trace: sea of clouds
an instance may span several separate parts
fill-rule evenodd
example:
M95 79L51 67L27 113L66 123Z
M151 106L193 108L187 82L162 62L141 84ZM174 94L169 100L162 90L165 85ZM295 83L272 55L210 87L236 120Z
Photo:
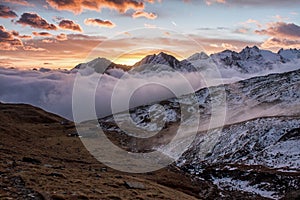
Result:
M187 72L181 73L173 70L156 72L157 71L150 71L146 73L129 73L119 69L111 69L108 74L99 74L88 68L81 70L73 70L69 71L63 70L24 70L9 68L0 68L0 101L4 103L24 103L33 105L64 117L73 121L72 103L73 93L73 89L82 92L82 104L86 103L85 98L85 94L93 94L95 98L95 108L98 117L108 116L112 113L112 106L119 107L113 111L118 112L130 108L188 93L210 85L217 85L225 83L229 83L255 76L264 75L272 73L280 73L294 70L300 68L299 61L274 66L272 70L265 71L258 74L241 74L233 70L221 70L215 75L211 76L210 72ZM74 81L80 77L80 82L77 83L74 89ZM79 121L87 120L84 116Z

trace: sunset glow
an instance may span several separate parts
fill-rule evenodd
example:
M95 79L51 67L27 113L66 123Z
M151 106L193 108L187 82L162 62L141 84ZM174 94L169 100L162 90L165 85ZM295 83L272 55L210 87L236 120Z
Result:
M0 66L5 67L30 68L73 68L76 64L87 61L95 57L103 57L113 60L118 64L132 65L150 53L156 53L167 49L179 59L188 57L194 53L204 51L209 54L228 49L239 51L246 46L256 45L262 48L277 51L281 48L300 48L300 20L298 11L300 6L299 1L245 1L241 2L233 0L221 1L206 0L196 1L186 1L182 0L174 1L151 1L133 0L119 1L93 0L88 5L81 1L69 1L65 3L53 0L13 1L5 0L0 5ZM135 34L137 30L142 30L139 34ZM100 45L107 43L104 47ZM97 46L98 50L93 52Z

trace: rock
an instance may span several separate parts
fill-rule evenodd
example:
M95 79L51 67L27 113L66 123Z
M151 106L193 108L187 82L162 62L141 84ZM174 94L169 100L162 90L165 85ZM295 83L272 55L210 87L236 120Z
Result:
M83 195L80 195L76 196L76 199L81 200L89 200L89 198L87 196Z
M66 199L62 196L55 194L51 196L51 200L64 200Z
M144 190L145 188L144 184L139 182L127 181L125 181L125 186L129 189L140 189Z
M102 172L107 172L107 167L103 167L99 170Z
M79 137L79 134L76 132L72 133L71 133L66 136L70 137Z
M33 164L41 164L41 161L37 159L28 157L23 157L22 162L25 162Z
M69 121L65 120L64 120L59 123L62 125L69 125L71 123Z
M66 178L66 176L62 173L57 172L53 172L48 175L50 176L63 178Z

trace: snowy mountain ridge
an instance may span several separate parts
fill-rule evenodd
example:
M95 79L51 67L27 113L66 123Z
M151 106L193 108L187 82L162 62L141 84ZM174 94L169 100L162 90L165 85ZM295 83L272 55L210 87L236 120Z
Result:
M277 65L288 63L300 59L300 50L296 49L280 49L277 53L267 50L260 50L257 46L249 47L247 46L239 52L229 50L225 50L221 52L212 54L209 57L205 52L196 53L186 59L180 61L173 56L162 52L158 54L148 55L138 62L131 66L128 66L116 64L104 58L97 58L89 62L77 65L74 69L81 69L92 68L99 73L104 73L110 69L121 69L125 71L131 71L132 73L150 71L171 70L182 72L189 72L205 70L210 66L213 65L217 66L219 70L234 70L242 74L257 73L268 70L272 70Z
M201 180L206 180L210 181L222 190L230 191L234 190L268 199L279 199L292 191L300 191L300 108L300 70L289 72L273 74L240 81L235 83L200 89L194 96L186 95L182 98L169 99L155 104L141 106L130 110L130 120L124 112L105 118L99 119L99 124L103 130L113 137L119 137L121 146L133 152L140 152L152 150L157 150L175 158L174 151L164 148L164 143L173 137L174 127L179 125L189 131L195 124L195 115L200 116L199 121L198 132L193 142L176 162L177 167ZM212 104L224 104L222 91L226 92L226 106L227 110L225 122L223 127L211 127L207 130L212 114ZM119 127L126 127L131 119L141 130L139 134L143 134L143 130L150 132L162 131L162 133L143 142L134 137L130 137L132 129L123 130ZM183 120L180 109L183 105L187 111ZM188 133L185 138L181 138L178 145L189 139ZM194 101L199 109L196 113Z

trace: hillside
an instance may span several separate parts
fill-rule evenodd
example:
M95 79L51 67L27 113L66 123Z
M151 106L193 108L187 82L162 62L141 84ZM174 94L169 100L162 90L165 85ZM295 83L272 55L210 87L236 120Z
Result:
M76 135L73 123L62 118L34 107L22 104L0 104L0 132L1 136L0 147L0 155L1 159L0 168L0 199L118 199L195 199L199 198L212 199L253 199L253 196L248 197L239 192L223 192L221 197L220 190L210 182L195 179L183 172L179 171L177 167L171 166L161 170L145 174L130 174L119 172L107 167L100 163L91 156L83 146L80 140Z

